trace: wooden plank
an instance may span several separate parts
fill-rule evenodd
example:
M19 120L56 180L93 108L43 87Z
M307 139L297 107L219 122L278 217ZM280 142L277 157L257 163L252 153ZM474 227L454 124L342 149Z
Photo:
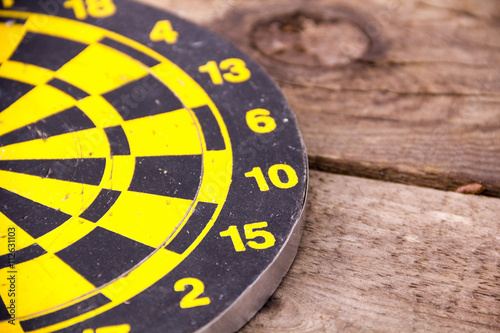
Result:
M161 2L161 6L209 27L232 41L262 64L281 86L297 116L306 141L312 168L332 172L451 190L468 183L481 182L486 189L485 195L500 196L500 45L498 25L500 6L496 0L424 1L379 0L365 1L319 0L315 1L265 0L219 0L187 2L172 0ZM147 1L160 5L157 0Z
M291 270L269 302L241 332L415 332L498 332L500 328L500 242L498 218L500 214L500 199L468 196L460 194L312 171L308 215L300 250Z

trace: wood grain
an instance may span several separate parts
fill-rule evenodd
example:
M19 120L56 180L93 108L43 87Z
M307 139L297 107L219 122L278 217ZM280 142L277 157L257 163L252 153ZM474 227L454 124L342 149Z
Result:
M229 39L263 65L282 88L298 118L306 142L312 168L331 172L450 190L472 183L482 183L485 195L500 196L500 3L494 0L426 1L375 0L367 1L316 0L312 1L264 0L159 1L147 0L208 27Z
M308 217L299 253L289 273L268 303L242 331L246 333L270 332L498 332L500 328L500 253L499 230L500 200L495 198L475 197L454 193L313 171L311 177Z

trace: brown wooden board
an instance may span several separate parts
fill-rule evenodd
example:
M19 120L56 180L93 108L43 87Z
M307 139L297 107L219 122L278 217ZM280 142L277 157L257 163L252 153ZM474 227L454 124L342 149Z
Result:
M500 213L500 199L469 196L430 189L311 171L308 216L298 255L289 273L268 303L242 331L246 333L269 332L498 332L500 328L500 249L498 217Z

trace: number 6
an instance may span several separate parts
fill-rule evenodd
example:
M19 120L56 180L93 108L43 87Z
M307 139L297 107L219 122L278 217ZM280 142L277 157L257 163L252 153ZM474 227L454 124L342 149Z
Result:
M273 131L277 126L275 121L270 115L270 111L263 109L254 109L246 112L246 121L249 128L253 131L257 133L269 133Z

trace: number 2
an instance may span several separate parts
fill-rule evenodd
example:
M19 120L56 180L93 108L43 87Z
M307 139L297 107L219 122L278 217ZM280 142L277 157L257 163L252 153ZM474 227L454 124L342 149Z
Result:
M92 329L87 329L82 332L85 333L129 333L131 328L129 324L121 324L123 325L113 326L101 327L96 329L95 331Z
M204 297L198 298L204 291L205 287L202 281L195 278L185 278L180 280L176 282L174 286L174 290L178 292L185 291L186 286L190 285L193 289L187 294L183 297L180 303L180 308L189 308L207 305L211 302L209 297Z

